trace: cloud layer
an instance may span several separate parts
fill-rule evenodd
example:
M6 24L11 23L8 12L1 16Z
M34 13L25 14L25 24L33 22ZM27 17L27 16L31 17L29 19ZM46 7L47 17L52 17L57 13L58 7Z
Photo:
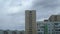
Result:
M0 0L0 29L5 29L18 30L23 30L25 27L24 28L25 24L25 10L29 10L33 9L36 10L37 14L37 21L41 21L47 18L49 18L50 15L55 14L59 14L60 12L60 0L28 0L30 1L26 0Z

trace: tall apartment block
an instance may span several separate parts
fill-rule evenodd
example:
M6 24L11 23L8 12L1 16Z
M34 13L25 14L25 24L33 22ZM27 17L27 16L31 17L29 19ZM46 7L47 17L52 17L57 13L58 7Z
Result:
M37 32L37 30L36 27L37 29L36 24L36 10L26 10L25 13L25 34L36 34Z

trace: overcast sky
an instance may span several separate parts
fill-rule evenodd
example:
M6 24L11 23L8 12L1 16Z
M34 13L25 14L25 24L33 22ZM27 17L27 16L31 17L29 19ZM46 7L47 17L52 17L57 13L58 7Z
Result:
M49 18L50 15L55 14L60 14L60 0L0 0L0 29L4 29L5 31L5 29L16 30L24 30L25 26L24 27L25 23L25 16L24 18L25 14L25 10L32 10L30 9L36 10L37 14L37 21L41 21L45 19Z

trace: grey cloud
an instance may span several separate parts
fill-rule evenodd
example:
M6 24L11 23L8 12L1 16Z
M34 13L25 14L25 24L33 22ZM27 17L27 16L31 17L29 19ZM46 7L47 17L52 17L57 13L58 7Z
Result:
M60 10L58 8L60 8L60 0L35 0L33 1L33 6L32 6L33 8L32 9L36 9L37 10L37 20L40 18L41 19L42 18L43 19L43 18L48 18L51 15L56 13L59 13ZM57 7L59 7L57 8ZM58 12L57 11L58 11Z
M0 5L0 29L12 29L23 30L25 25L25 10L29 10L27 9L31 10L29 9L35 9L37 13L37 21L42 19L47 18L52 14L59 13L60 9L60 0L28 0L30 1L26 0L1 0ZM19 10L16 10L17 9ZM15 13L15 11L16 11L16 12ZM3 27L2 28L2 26L3 26Z
M46 7L44 6L49 7L51 6L52 7L56 6L55 7L59 5L60 7L59 3L60 4L58 1L60 0L46 0L40 1L42 0L36 0L36 3L34 0L35 5L34 3L35 8L37 6L41 6Z

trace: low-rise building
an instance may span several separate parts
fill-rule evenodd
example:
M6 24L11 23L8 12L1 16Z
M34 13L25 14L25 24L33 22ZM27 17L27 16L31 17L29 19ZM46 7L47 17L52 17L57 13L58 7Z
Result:
M49 22L37 22L37 34L60 34L60 22L51 22L47 21Z
M0 30L0 34L24 34L25 32L26 31L22 31L14 30Z
M45 23L41 21L42 22L38 21L40 22L37 22L37 34L44 34L44 33L45 29L44 31L45 25Z

